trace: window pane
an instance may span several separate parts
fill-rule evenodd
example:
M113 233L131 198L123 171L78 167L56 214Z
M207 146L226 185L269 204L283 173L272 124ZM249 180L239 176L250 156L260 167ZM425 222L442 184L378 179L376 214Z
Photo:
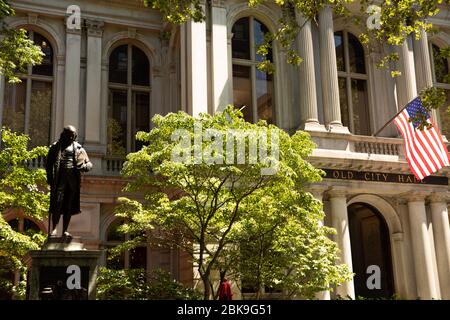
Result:
M25 123L25 114L26 92L26 80L22 79L22 83L12 84L6 83L5 90L5 95L3 115L2 122L3 126L5 126L9 128L13 131L24 133Z
M249 27L249 18L248 17L238 20L233 26L232 31L233 35L232 40L232 57L235 58L246 59L250 59L250 50Z
M433 44L432 47L434 61L434 65L436 81L442 83L450 83L449 72L449 66L447 58L441 56L440 53L440 48L437 46Z
M147 261L147 248L145 247L137 247L130 251L130 263L129 268L132 269L138 269L143 268L141 269L146 269Z
M32 81L29 126L29 134L31 139L30 144L31 147L40 146L48 146L50 142L51 108L52 104L52 82Z
M40 46L42 51L45 55L40 65L33 66L32 73L40 75L53 76L53 51L49 41L39 33L34 33L34 40L35 44Z
M365 73L365 61L364 50L362 46L357 37L349 33L348 34L348 46L349 56L350 70L351 72L360 73Z
M134 146L134 151L137 151L141 149L144 142L135 140L135 136L138 131L144 131L149 132L150 126L149 98L149 94L141 92L133 92L134 117L133 139L135 147Z
M448 110L450 106L450 89L447 89L446 92L447 99L445 104L444 107L439 108L440 115L441 129L441 134L446 136L448 140L449 138L450 140L450 114Z
M127 79L128 57L128 45L123 45L116 48L111 54L109 64L109 82L120 83L127 83Z
M367 86L365 85L367 84L365 80L361 80L351 79L352 89L352 97L353 113L353 117L354 133L361 135L370 135L370 126L368 110Z
M140 85L147 86L149 85L149 62L147 57L145 53L137 47L133 46L132 49L132 83L136 85Z
M269 32L269 31L265 25L258 21L258 20L254 19L254 33L255 53L256 51L260 45L264 43L264 35ZM269 50L267 57L268 60L272 61L272 50ZM256 60L258 61L262 61L263 59L261 55L257 54L256 55Z
M239 109L245 106L242 110L245 120L249 122L253 122L253 116L252 93L251 80L250 76L251 68L246 66L233 65L233 90L234 106Z
M340 30L340 32L335 32L334 35L335 47L336 51L337 67L338 71L345 71L344 58L343 39L343 34Z
M127 92L118 90L112 90L110 95L111 99L108 109L108 143L107 150L110 155L121 156L125 156L126 152L127 130Z
M347 127L349 127L349 113L346 86L346 79L344 78L339 77L338 79L339 85L340 108L341 112L341 120L343 125Z
M273 123L273 86L272 75L262 72L256 68L256 85L257 105L258 119L267 120L268 123Z

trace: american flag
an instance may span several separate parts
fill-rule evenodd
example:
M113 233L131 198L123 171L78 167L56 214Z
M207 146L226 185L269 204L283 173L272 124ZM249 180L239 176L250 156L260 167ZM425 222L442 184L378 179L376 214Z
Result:
M406 157L411 170L416 177L421 180L442 168L449 165L449 154L438 129L432 121L430 115L422 105L422 100L418 97L409 103L405 108L394 120L396 125L405 139ZM426 121L431 125L429 128L419 128L420 121L409 122L409 118L415 118L417 115L426 117Z

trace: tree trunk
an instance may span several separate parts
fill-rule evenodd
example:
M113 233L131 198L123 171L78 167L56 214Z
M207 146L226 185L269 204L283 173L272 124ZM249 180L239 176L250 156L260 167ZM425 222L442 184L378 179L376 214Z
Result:
M211 294L211 287L209 278L209 274L204 274L202 275L201 276L201 280L202 278L204 289L204 300L210 300Z

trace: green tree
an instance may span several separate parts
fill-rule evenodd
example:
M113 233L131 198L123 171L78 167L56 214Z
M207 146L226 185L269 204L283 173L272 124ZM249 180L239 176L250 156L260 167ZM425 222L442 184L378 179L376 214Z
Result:
M31 150L27 150L28 136L14 133L3 127L1 134L2 139L0 157L0 212L10 209L20 209L26 215L40 221L48 210L49 199L45 171L41 169L30 169L30 163L47 154L47 147L37 147ZM21 260L28 250L38 250L45 237L41 234L22 234L13 230L9 224L4 220L3 215L0 215L0 276L13 272L19 271L25 280L26 267ZM10 293L16 298L23 298L25 281L21 281L18 287L8 279L1 279L0 284L0 290Z
M139 151L128 155L123 170L123 175L129 182L125 188L125 192L139 192L142 199L119 198L121 203L116 210L116 215L124 218L126 222L121 228L122 232L137 236L133 240L113 249L118 253L124 249L129 249L143 241L142 233L149 235L154 244L174 246L188 253L197 269L203 285L204 300L215 297L214 272L225 269L230 275L242 271L244 277L252 272L251 266L246 268L241 250L247 250L252 264L262 251L249 250L253 246L258 246L262 233L267 233L267 249L261 257L261 270L266 268L257 280L261 284L273 284L280 280L283 286L294 294L306 296L349 278L348 270L342 265L335 265L337 247L326 237L330 229L319 226L318 221L323 215L320 205L305 189L306 183L321 181L322 171L315 168L306 160L313 150L314 146L307 133L299 131L291 136L282 130L263 121L253 124L245 122L240 111L228 106L224 112L214 115L202 114L197 119L183 112L164 116L156 115L153 119L155 126L149 133L139 132L137 138L148 143ZM258 139L259 150L266 150L269 157L262 157L255 163L250 147L245 148L245 160L235 164L239 154L238 137L229 135L231 131L254 134ZM270 174L262 175L262 170L268 167L277 168ZM239 136L250 146L252 138ZM222 152L227 144L233 145L228 152ZM229 267L237 264L243 264L243 269ZM199 128L200 124L206 136L200 141L203 133ZM292 281L299 281L297 289ZM284 272L288 273L287 277L281 277Z
M22 29L11 29L5 21L5 18L16 14L6 0L0 0L0 75L5 76L5 79L10 82L21 82L17 75L25 72L28 65L33 65L41 63L43 54L39 46L35 45L27 36L26 30Z
M258 190L244 202L246 214L233 233L234 244L227 249L219 269L229 274L233 279L243 279L241 286L254 293L249 297L259 299L264 288L274 291L282 298L291 298L295 297L314 298L314 293L327 289L348 279L348 271L345 265L335 265L337 245L327 237L334 231L330 228L318 226L318 221L324 218L321 202L314 199L311 194L299 191L290 190L289 187L281 185L270 189Z

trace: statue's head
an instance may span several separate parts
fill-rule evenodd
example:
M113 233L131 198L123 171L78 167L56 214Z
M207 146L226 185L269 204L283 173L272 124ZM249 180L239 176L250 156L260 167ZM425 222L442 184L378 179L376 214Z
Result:
M60 136L60 140L67 143L72 143L70 142L76 141L77 137L77 132L75 127L71 125L65 126Z

